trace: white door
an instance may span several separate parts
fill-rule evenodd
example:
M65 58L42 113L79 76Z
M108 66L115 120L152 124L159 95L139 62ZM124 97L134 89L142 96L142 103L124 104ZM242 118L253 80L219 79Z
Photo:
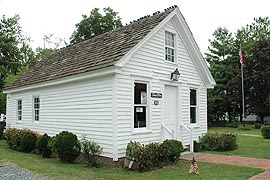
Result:
M168 129L172 131L171 132L170 134L167 129L166 131L164 127L163 129L163 138L166 139L173 139L175 135L176 128L177 112L177 87L173 86L169 86L165 85L164 102L164 117L163 122Z

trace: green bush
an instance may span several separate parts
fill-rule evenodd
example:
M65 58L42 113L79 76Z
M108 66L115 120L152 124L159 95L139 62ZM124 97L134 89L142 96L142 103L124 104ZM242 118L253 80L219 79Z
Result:
M250 127L240 127L239 130L248 131L252 130L251 129Z
M70 132L66 131L62 131L61 133L57 134L53 143L52 144L54 150L55 148L58 158L63 162L71 163L72 162L80 155L81 147L80 148L80 143L78 140L76 135Z
M20 151L28 153L34 150L37 139L37 138L34 133L30 132L28 132L24 134L21 140L20 147L19 151L20 149Z
M206 134L199 138L198 147L199 145L199 150L203 150L218 151L226 151L233 150L237 148L236 137L237 137L236 134L230 133L224 133L220 134L216 133L206 133Z
M81 141L82 150L84 157L87 162L87 165L91 167L97 167L98 165L97 160L97 156L99 156L102 152L103 148L93 141L90 141L85 138L87 137L83 137Z
M261 128L261 132L264 139L270 139L270 126L264 126Z
M194 143L194 152L200 152L201 151L200 148L199 143L197 141L193 141Z
M44 135L40 137L37 141L36 145L38 150L41 155L41 157L45 158L49 158L51 156L52 152L50 148L48 147L48 143L51 138L52 137L50 137L46 134L44 134Z
M30 133L34 134L37 138L41 136L39 133L32 131L28 129L20 129L14 128L10 128L6 130L4 134L4 138L6 139L7 143L11 149L16 150L20 150L21 142L23 137L26 133Z
M140 143L135 141L130 141L127 146L126 151L126 157L131 158L136 158L137 154L138 154L142 151L142 147Z
M170 140L167 139L160 145L163 146L163 149L167 149L168 152L167 156L169 161L174 162L178 160L181 154L184 150L183 146L181 141L174 140L170 139Z
M162 143L152 143L145 145L141 144L137 142L132 142L132 141L128 143L126 151L126 157L130 159L130 158L134 160L136 162L136 166L137 170L142 171L146 171L155 168L159 168L167 164L171 161L171 162L175 162L183 151L183 146L181 142L176 140L166 140Z
M255 129L261 129L261 124L259 123L255 123L254 126Z

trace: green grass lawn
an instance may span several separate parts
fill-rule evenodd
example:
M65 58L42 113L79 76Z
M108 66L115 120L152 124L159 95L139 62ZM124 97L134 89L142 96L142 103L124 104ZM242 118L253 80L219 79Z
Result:
M30 170L35 174L42 176L51 178L57 180L119 180L123 179L134 180L145 180L143 179L152 180L190 179L203 180L244 180L249 178L263 171L262 169L258 169L246 167L225 165L220 164L206 163L198 162L199 170L200 174L196 175L190 175L188 172L191 161L182 161L175 165L170 166L157 170L149 172L143 173L130 172L121 168L103 166L99 168L89 168L82 164L64 164L59 162L56 158L44 159L37 155L33 154L29 154L17 152L12 150L8 149L7 145L5 141L0 141L0 164L10 163L14 164L19 167Z
M257 135L261 136L261 133L260 129L255 129L251 128L250 132L249 130L239 130L238 128L224 127L210 127L208 130L208 132L218 132L222 133L224 132L237 133L238 135L247 134L253 135Z
M256 129L252 129L251 131L245 131L236 129L238 128L214 127L216 128L211 128L210 127L209 132L234 132L238 134L237 139L238 148L237 149L233 151L224 152L220 152L206 151L210 153L229 155L234 155L250 157L261 158L265 158L270 159L270 139L265 139L264 140L262 136L256 137L249 136L245 136L242 134L260 135L260 130Z

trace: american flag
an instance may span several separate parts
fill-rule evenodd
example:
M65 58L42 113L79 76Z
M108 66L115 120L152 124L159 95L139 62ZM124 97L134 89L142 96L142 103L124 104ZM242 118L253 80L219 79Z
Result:
M199 174L198 170L198 166L194 157L193 157L191 166L190 167L189 173L192 174L192 173L197 174Z
M240 61L241 66L244 62L242 53L242 49L240 48L239 54L240 60Z

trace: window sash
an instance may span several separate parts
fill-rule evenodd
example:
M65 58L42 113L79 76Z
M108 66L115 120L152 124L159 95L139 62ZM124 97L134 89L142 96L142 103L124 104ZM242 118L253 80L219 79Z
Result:
M134 110L133 127L134 129L145 128L148 126L147 123L148 117L147 119L148 113L148 102L149 104L148 97L148 84L146 83L134 82L134 91L133 98L134 96L133 112Z
M17 100L17 120L21 121L22 119L22 100L20 99L21 100Z
M196 123L197 121L197 107L195 106L190 106L190 123Z
M165 60L173 62L175 61L175 35L171 33L167 32L165 32Z
M34 119L35 121L39 121L40 109L40 98L38 97L34 97L34 105L33 109L34 113Z
M197 123L197 107L198 109L197 104L197 90L195 89L190 89L190 123Z

